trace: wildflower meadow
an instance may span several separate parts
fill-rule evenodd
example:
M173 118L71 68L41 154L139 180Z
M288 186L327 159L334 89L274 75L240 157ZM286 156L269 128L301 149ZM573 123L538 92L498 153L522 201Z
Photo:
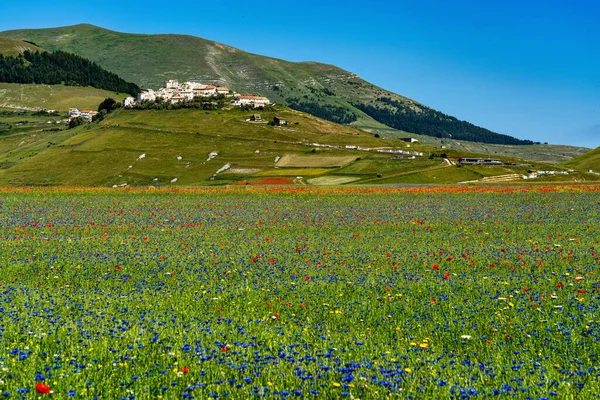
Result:
M263 398L448 398L591 399L600 397L600 276L600 190L597 186L551 187L372 189L214 189L210 190L0 189L0 398L157 399Z

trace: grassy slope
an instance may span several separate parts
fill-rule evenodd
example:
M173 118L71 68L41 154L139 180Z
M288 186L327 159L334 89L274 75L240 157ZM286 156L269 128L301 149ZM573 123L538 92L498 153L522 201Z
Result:
M124 98L127 94L119 94L105 90L88 87L76 87L60 85L48 85L0 83L0 107L4 108L23 109L45 108L66 111L72 107L83 109L97 109L98 105L107 97L111 97L118 100Z
M11 38L3 36L0 36L0 54L8 56L15 56L27 50L34 51L45 51L44 49L21 40Z
M579 170L586 171L591 170L597 173L600 173L600 147L569 161L563 163L564 166Z
M319 176L328 178L317 182L349 182L353 184L404 183L453 183L506 173L522 172L523 168L504 169L465 167L450 167L440 159L391 160L389 155L341 149L320 149L313 153L311 143L339 145L351 144L364 146L405 148L406 144L397 140L376 138L371 134L346 126L337 125L280 106L277 111L263 112L263 118L268 119L278 112L293 124L285 128L244 122L250 114L236 110L208 112L197 110L157 111L115 111L100 124L86 125L70 131L50 132L36 131L0 136L0 185L85 185L108 186L125 183L138 186L159 185L170 185L172 179L177 178L176 185L219 185L247 181L257 181L269 176L294 178L304 176L302 183ZM276 168L274 160L287 154L312 158L310 168ZM325 168L329 157L352 156L355 160L343 167ZM212 182L210 177L225 164L230 164L233 170L218 175ZM417 144L410 147L428 153L437 149ZM208 154L215 151L220 154L208 162ZM468 154L454 151L448 155L454 157ZM323 160L323 167L319 167L319 159ZM533 168L548 168L540 164ZM577 179L591 179L579 175ZM144 153L146 158L138 159Z

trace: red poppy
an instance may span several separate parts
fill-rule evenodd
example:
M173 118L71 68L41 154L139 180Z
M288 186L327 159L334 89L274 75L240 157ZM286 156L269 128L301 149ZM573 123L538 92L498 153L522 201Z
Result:
M450 273L444 273L443 278L444 280L448 280L450 276Z
M439 265L437 264L433 264L432 267L432 269L437 270L439 270Z
M122 267L118 265L114 268L119 271L122 270Z
M303 279L305 280L303 281L309 281L310 279L310 277L309 276L305 276Z
M564 286L562 282L558 282L555 286L558 288L563 288L563 286Z
M280 317L280 313L276 312L272 315L277 318Z
M230 349L226 346L222 346L221 348L220 346L220 351L223 352L228 352L229 350Z
M42 383L39 383L35 385L35 387L36 391L40 394L49 394L51 390L50 389L48 386Z
M181 371L185 374L189 373L189 371L188 367L185 366L181 368Z

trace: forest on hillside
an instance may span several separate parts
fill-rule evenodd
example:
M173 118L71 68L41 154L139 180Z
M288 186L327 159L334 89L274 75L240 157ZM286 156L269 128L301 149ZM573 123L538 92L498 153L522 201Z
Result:
M128 93L135 96L141 91L136 84L127 82L115 74L105 70L97 64L77 55L61 51L52 52L36 52L26 51L18 56L8 56L0 55L0 82L28 84L63 84L71 86L90 86L101 89L117 92Z
M348 124L357 120L357 115L346 108L329 104L321 104L315 101L301 101L295 97L285 99L287 106L295 110L308 113L317 117L341 124Z
M535 144L533 141L517 139L508 135L500 134L472 124L423 106L419 106L420 110L415 110L408 104L385 97L380 97L376 100L385 105L374 104L353 103L353 106L361 110L374 119L390 127L407 132L441 138L447 138L492 144L525 145Z

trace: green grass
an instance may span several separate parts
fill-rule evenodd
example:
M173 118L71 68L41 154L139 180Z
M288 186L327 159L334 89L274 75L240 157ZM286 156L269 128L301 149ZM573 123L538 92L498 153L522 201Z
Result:
M314 168L324 168L341 167L350 163L356 160L355 155L345 156L333 156L321 153L321 154L306 155L286 154L280 159L276 165L280 168L285 167L297 168L301 167Z
M281 176L285 177L289 177L304 176L302 177L321 175L332 172L330 168L287 168L277 169L273 168L256 173L254 176L261 177L277 177Z
M2 36L0 36L0 54L7 56L16 56L21 53L27 50L34 52L37 51L45 51L45 50L37 46L31 44L24 41Z
M360 188L313 189L167 190L60 189L2 190L0 228L2 235L0 295L0 376L3 398L122 398L151 399L212 398L251 399L260 394L267 398L364 399L406 398L427 399L476 398L595 399L600 391L598 364L600 325L598 295L599 236L600 192L597 187L420 188L404 190ZM53 394L37 394L35 385L45 384Z
M362 178L358 177L342 176L328 175L330 176L325 176L308 179L308 183L312 185L321 186L333 186L346 184L358 181Z
M97 110L98 106L105 98L110 97L121 101L127 94L118 94L103 90L90 87L76 87L60 85L47 85L0 83L0 107L8 109L35 109L39 108L59 110L65 112L70 108L88 109Z
M304 176L303 185L311 177L334 177L315 181L319 183L343 184L345 180L339 177L350 177L353 184L436 183L454 183L507 173L522 173L523 168L503 168L449 167L440 159L418 158L414 160L392 160L390 154L318 147L316 153L311 153L315 143L345 146L349 144L371 147L388 147L405 148L404 144L392 139L376 138L370 134L350 127L337 125L281 107L275 110L264 112L265 116L278 113L297 123L285 129L266 125L248 124L245 120L249 114L237 109L207 112L199 110L185 109L173 111L157 111L119 110L112 113L99 124L87 124L72 130L56 132L43 131L56 124L46 124L57 117L34 117L31 113L24 116L9 115L4 119L14 126L0 135L0 186L42 185L109 186L126 184L132 186L206 186L231 184L252 178ZM275 168L275 158L287 156L290 168ZM215 172L228 163L232 169L215 176ZM207 162L209 152L219 152L217 157ZM547 169L553 168L543 164L535 164L532 168ZM17 128L15 124L19 120L27 120L26 124ZM591 180L590 176L580 176L579 180ZM428 151L427 146L419 145L421 151ZM567 180L574 180L576 176L569 176Z
M572 160L563 163L562 165L565 167L571 168L587 172L589 169L597 173L600 173L600 147L599 147L584 154Z

